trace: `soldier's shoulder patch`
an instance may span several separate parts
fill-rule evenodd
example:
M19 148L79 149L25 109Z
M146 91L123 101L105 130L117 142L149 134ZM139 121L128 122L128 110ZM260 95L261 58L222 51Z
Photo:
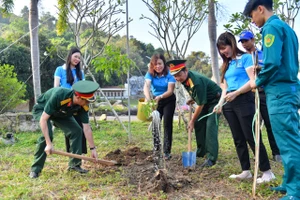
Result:
M272 34L267 34L264 38L264 45L267 47L271 47L273 45L275 38L276 37Z
M89 106L85 105L84 104L83 109L87 112L89 110Z
M193 88L194 86L194 84L191 78L189 78L188 81L190 88Z
M61 106L66 104L70 102L71 102L72 99L70 98L63 100L60 102Z

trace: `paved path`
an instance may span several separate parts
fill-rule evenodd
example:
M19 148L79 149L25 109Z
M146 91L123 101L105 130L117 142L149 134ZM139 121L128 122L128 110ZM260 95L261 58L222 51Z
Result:
M127 115L125 116L119 116L120 120L123 121L129 121L129 117ZM138 119L136 115L132 115L131 117L130 115L130 121L142 121ZM117 118L114 116L107 116L107 120L111 121L116 120L117 122ZM174 116L174 120L178 120L178 116ZM96 116L96 119L99 120L100 116ZM93 117L90 117L90 121L94 120L93 119Z

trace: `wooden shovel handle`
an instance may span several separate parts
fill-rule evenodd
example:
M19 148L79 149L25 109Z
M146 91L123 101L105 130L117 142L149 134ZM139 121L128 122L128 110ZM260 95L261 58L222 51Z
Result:
M192 135L192 131L191 133L190 129L188 129L188 152L191 152L192 150L192 141L191 143ZM191 121L192 115L192 106L190 103L189 112L189 121Z
M57 150L52 149L51 152L51 154L54 154L66 156L74 158L76 158L89 161L99 163L105 165L112 166L117 164L117 162L115 161L102 160L100 159L96 160L95 158L88 157L76 154L74 154L70 153Z

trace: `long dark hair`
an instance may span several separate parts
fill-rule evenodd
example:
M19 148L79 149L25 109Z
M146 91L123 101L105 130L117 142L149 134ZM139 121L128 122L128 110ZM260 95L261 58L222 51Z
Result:
M166 60L164 56L165 55L159 54L155 54L151 57L150 64L148 71L152 76L157 76L158 74L154 69L154 68L156 64L158 59L161 59L162 60L164 65L164 70L163 68L162 74L166 76L167 75L169 70L167 66L166 65Z
M71 58L73 54L79 52L81 54L80 50L78 48L74 47L73 46L70 50L66 59L66 67L67 79L67 83L70 83L68 84L73 85L74 81L74 78L72 73L70 63L71 65ZM83 77L82 76L81 68L80 63L82 62L79 62L75 67L76 71L76 75L79 80L82 80Z
M223 63L221 67L221 82L223 82L225 74L228 68L229 64L229 63L232 59L233 56L233 58L237 58L236 57L246 53L238 48L237 45L236 40L233 34L229 32L224 32L218 37L217 42L217 48L220 55L223 61ZM229 45L232 49L232 56L231 58L228 58L224 55L220 53L220 48L226 46Z

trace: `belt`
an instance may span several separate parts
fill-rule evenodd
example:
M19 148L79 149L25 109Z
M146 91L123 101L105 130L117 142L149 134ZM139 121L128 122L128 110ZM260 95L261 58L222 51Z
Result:
M226 94L236 91L237 90L229 90L231 91L227 91Z

